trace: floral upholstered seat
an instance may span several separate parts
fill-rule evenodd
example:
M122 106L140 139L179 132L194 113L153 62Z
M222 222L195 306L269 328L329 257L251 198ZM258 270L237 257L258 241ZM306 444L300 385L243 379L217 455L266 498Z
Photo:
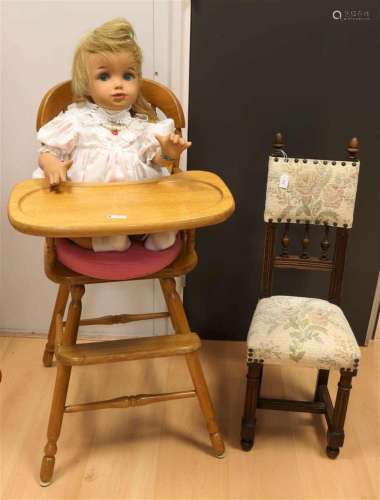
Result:
M290 296L272 296L260 300L254 313L248 335L248 361L261 360L270 364L294 364L322 369L357 369L360 357L360 351L354 335L341 309L337 306L321 299Z

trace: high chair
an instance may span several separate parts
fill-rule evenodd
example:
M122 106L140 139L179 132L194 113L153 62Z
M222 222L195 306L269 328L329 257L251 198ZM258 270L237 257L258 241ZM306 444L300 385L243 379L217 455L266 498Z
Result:
M197 352L201 345L198 335L191 332L182 303L176 288L175 278L191 271L197 264L194 228L219 222L226 219L234 210L233 198L224 183L214 174L206 172L181 172L175 164L174 175L155 181L103 184L62 183L59 187L59 194L49 191L45 180L30 180L19 184L12 193L9 205L10 222L19 230L31 234L47 236L45 247L45 271L48 277L59 285L43 359L44 366L51 366L54 353L57 361L57 374L47 434L48 439L41 467L40 479L43 486L50 484L54 467L56 451L64 413L105 408L124 408L162 401L197 396L206 423L214 453L218 457L222 457L225 449ZM194 390L152 395L144 394L88 403L81 405L65 405L72 366L117 362L176 355L184 356L194 385ZM126 314L81 320L82 298L86 285L112 281L158 278L169 312L142 314ZM182 230L173 247L159 252L150 252L137 244L125 252L110 252L105 256L78 247L63 237L109 235L113 233L138 234L175 228ZM162 318L169 316L176 334L134 339L127 339L77 344L78 326L83 325L125 323L147 319ZM180 103L171 91L155 81L143 80L143 95L154 109L158 108L168 117L173 118L177 134L184 126L184 116ZM51 89L42 100L38 113L37 128L49 121L72 102L70 82L66 82ZM98 196L99 189L112 191L113 204L128 204L129 215L127 220L108 220L104 222L102 218L109 196ZM79 220L77 211L71 212L72 198L78 190L88 213ZM62 321L70 294L71 300L66 321ZM144 202L147 206L141 215Z
M260 298L253 316L247 339L247 357L248 369L245 404L241 430L241 447L248 452L254 445L257 409L291 411L324 414L327 424L327 456L336 459L344 441L344 426L351 386L352 377L357 375L360 351L354 335L339 305L341 299L343 275L349 230L352 225L359 169L357 139L352 139L348 148L349 160L344 162L286 158L282 136L279 132L276 136L274 147L277 153L269 158L269 166L265 209L266 235L261 277ZM288 366L302 366L317 369L318 373L314 397L312 401L302 401L268 398L262 396L261 389L264 366L273 364ZM272 294L273 269L291 269L301 271L320 271L330 273L328 300ZM333 369L340 370L340 379L334 406L328 390L329 371ZM311 233L317 234L319 229L321 235L319 256L310 255ZM291 227L297 225L293 232L304 230L301 242L294 249ZM276 241L276 233L282 225L284 229L280 241ZM334 251L330 250L332 230L335 234Z

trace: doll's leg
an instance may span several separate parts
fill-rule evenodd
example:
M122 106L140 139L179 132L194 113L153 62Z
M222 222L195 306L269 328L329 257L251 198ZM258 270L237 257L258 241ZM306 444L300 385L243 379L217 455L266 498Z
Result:
M81 238L70 238L70 240L74 242L77 245L83 248L92 250L92 245L91 238L83 237Z
M92 249L96 252L113 251L124 251L128 249L131 245L131 241L127 235L114 235L116 236L101 237L97 237L91 238L92 245Z
M162 250L166 249L170 247L175 243L176 237L177 232L173 231L166 232L150 234L146 240L144 245L146 249L154 251Z
M124 235L118 235L109 237L85 238L71 238L71 240L79 246L86 249L92 250L96 252L105 251L122 251L126 250L130 247L131 243L128 236Z

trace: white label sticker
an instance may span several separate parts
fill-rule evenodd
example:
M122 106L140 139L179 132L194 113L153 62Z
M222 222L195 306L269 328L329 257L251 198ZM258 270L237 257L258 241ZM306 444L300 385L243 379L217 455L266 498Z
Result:
M282 174L280 178L279 186L280 188L287 189L289 181L289 178L287 174Z
M123 214L109 214L107 217L110 219L127 219L128 217L127 215Z

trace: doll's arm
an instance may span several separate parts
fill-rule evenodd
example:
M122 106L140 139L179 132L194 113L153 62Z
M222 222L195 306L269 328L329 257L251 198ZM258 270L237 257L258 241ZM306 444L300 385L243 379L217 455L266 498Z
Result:
M66 174L68 170L72 164L72 160L62 161L53 154L46 152L39 155L38 161L40 168L44 171L45 175L49 182L50 186L55 186L62 182L66 181Z

